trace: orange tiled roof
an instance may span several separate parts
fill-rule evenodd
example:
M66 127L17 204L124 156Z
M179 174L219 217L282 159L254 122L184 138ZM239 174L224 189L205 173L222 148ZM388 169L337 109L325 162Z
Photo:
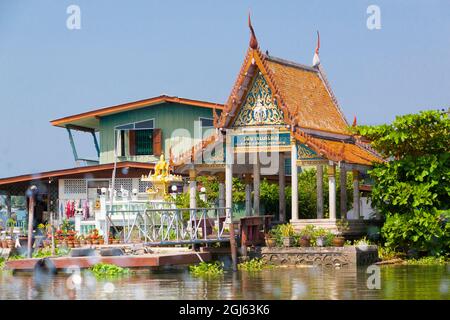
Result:
M356 145L339 141L335 141L320 139L322 143L324 143L327 147L336 152L339 152L339 156L341 157L341 161L346 161L344 162L350 163L366 165L372 165L373 163L377 163L382 161L382 159L376 156L372 153L370 151L366 150L361 146Z
M266 57L266 62L280 93L287 107L297 123L301 127L309 128L345 134L349 134L348 125L339 108L334 102L318 70L313 68L297 66L291 63L283 63L282 60Z

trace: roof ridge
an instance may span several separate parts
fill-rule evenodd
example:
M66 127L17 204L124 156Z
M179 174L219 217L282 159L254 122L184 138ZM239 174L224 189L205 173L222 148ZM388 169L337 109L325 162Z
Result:
M262 54L266 59L273 62L278 63L284 64L284 65L309 71L313 72L318 73L318 70L310 66L282 58L277 57L268 55L266 54Z

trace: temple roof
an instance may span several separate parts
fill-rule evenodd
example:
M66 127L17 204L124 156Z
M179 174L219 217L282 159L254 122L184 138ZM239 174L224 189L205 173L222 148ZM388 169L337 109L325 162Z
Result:
M274 57L264 56L279 92L291 114L295 117L296 122L299 127L308 128L344 134L349 134L347 122L339 108L335 103L318 69L291 62Z

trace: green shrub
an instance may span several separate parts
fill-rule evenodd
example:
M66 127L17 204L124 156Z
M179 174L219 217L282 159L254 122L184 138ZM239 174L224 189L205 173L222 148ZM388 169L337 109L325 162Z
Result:
M382 233L385 239L385 246L394 251L401 251L406 252L410 250L421 252L426 252L432 255L444 255L450 249L450 226L448 212L444 214L436 210L415 210L411 213L388 215L385 223L382 229Z
M223 263L217 261L211 263L205 262L201 262L197 265L190 265L189 269L192 275L196 277L215 277L223 274Z

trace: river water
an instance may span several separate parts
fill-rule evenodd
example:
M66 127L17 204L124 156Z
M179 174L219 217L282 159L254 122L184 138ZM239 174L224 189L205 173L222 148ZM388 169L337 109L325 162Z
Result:
M254 273L241 271L234 273L229 271L218 278L206 280L192 277L186 268L176 268L139 272L133 275L117 279L96 279L87 271L73 270L73 274L59 274L48 279L34 276L30 274L20 274L13 275L9 272L0 272L0 300L17 299L177 299L318 299L450 299L450 265L442 266L419 266L391 265L379 267L379 278L375 269L368 272L367 267L332 269L313 267L269 269Z

